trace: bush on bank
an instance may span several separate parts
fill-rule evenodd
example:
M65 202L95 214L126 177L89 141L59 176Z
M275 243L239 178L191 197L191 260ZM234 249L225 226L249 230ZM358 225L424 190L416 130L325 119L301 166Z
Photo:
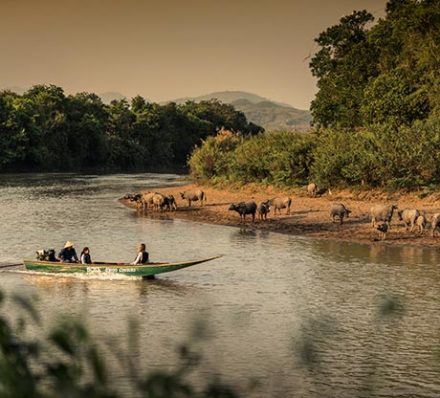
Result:
M256 182L271 183L280 185L301 184L306 182L310 171L311 157L311 151L314 146L314 137L310 135L298 134L290 132L273 132L247 137L223 130L217 136L206 139L192 154L188 162L193 178L201 180L208 180L213 183L222 182Z
M434 116L424 121L417 121L410 126L397 127L392 124L378 124L367 128L351 129L329 128L306 134L287 132L273 132L263 133L253 136L245 136L223 131L215 137L210 137L194 150L189 160L192 176L196 179L207 180L212 183L222 182L259 183L283 186L298 186L313 181L321 185L336 187L349 186L381 187L395 189L416 189L423 186L440 184L440 117Z

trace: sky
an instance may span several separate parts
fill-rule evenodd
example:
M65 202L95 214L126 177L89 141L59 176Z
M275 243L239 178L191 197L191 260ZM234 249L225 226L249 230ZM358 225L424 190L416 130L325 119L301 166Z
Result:
M320 33L354 10L366 9L378 18L383 15L386 0L133 0L0 0L0 87L29 87L35 84L55 84L64 88L67 94L84 91L99 93L114 91L129 97L139 94L151 101L165 101L188 96L196 96L216 91L236 90L247 91L303 109L308 109L316 91L316 82L309 70L310 57L318 48L314 40Z

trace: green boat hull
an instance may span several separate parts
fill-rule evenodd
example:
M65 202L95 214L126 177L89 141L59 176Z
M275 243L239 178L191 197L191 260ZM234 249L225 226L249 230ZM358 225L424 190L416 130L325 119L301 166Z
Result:
M90 264L65 263L33 260L25 259L23 262L27 270L48 273L59 273L66 274L77 273L100 274L113 274L124 275L130 277L151 277L158 274L175 271L219 258L220 256L217 256L199 260L177 263L151 263L138 265L134 265L121 263L109 263L101 262Z

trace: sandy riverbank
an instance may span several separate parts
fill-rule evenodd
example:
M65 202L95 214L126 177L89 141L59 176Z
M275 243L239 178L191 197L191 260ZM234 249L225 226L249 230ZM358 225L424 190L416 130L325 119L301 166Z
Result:
M393 218L392 227L385 241L378 241L378 233L371 228L369 210L372 204L381 203L397 203L400 209L407 208L416 208L425 213L428 218L435 212L440 212L440 196L435 194L421 200L416 193L408 194L389 194L378 191L364 192L335 191L317 198L308 198L302 190L293 190L289 192L284 192L270 187L266 188L250 185L234 190L230 189L226 190L209 187L200 187L193 185L165 188L157 190L162 193L175 195L178 205L178 211L158 214L146 213L146 217L169 217L207 223L256 229L310 237L369 243L395 245L409 245L437 247L440 243L440 238L432 238L428 230L421 236L415 232L406 232L402 222L398 221L397 213ZM257 202L280 195L289 195L293 201L290 215L286 215L284 209L282 215L276 216L271 212L267 221L258 221L252 223L250 217L245 224L240 222L238 214L228 210L230 203L235 202L253 200ZM333 201L344 202L352 211L350 217L341 225L332 223L329 216L329 208ZM207 203L202 209L196 201L192 208L188 208L187 202L180 198L179 192L195 188L200 188L204 190L207 196ZM126 205L131 206L130 202L122 201Z

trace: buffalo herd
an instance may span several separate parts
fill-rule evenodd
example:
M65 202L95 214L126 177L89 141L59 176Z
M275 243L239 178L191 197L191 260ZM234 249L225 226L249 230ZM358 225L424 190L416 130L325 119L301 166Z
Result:
M388 232L391 228L391 221L395 213L400 221L404 223L406 231L415 231L421 236L429 226L431 237L437 236L440 230L440 213L435 213L429 221L425 214L417 209L400 209L394 204L377 204L370 208L371 227L380 233L381 239L385 239ZM230 204L228 210L236 212L240 218L240 222L246 222L246 215L251 217L253 223L257 216L260 221L267 221L269 213L273 211L273 216L280 215L283 209L286 215L291 214L292 199L288 195L264 200L258 203L252 200L239 202ZM126 194L123 199L135 202L137 210L148 211L177 211L177 203L174 195L165 195L159 192L147 192L135 194ZM332 202L330 206L329 213L331 222L336 222L342 225L352 212L347 206L339 202ZM203 207L207 199L206 193L199 189L180 191L180 198L187 202L187 207L191 208L194 202L199 202L199 207ZM315 183L310 183L306 189L306 193L311 199L328 192L331 196L331 191L327 189L319 189Z

